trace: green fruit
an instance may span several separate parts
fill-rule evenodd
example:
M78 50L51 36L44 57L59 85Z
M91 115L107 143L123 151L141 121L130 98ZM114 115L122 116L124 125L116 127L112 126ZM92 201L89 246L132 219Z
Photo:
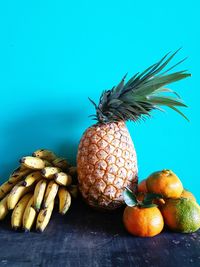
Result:
M161 211L164 218L165 223L171 230L183 233L191 233L197 231L200 227L200 206L195 202L189 199L184 198L181 198L177 199L168 199L165 204L162 208Z

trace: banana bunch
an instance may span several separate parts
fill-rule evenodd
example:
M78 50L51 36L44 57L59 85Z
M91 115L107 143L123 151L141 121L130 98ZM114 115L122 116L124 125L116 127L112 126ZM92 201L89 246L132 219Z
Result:
M57 157L52 151L44 149L39 149L32 154L32 156L26 156L20 159L20 166L14 170L6 182L3 183L0 187L0 220L3 220L11 210L11 225L13 229L18 229L22 228L26 231L30 231L34 224L36 225L36 230L43 232L48 224L50 220L54 207L58 199L59 207L59 213L63 215L67 212L71 204L71 196L76 199L78 192L76 167L70 165L65 158Z

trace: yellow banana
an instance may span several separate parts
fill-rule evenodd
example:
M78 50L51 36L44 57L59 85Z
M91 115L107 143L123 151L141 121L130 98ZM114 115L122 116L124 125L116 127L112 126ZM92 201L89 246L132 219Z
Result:
M72 182L72 177L70 175L63 172L58 172L60 173L56 173L54 176L55 181L60 185L67 186L71 184Z
M51 151L46 149L40 149L38 150L32 153L34 154L31 154L35 157L37 157L48 161L52 161L58 157Z
M54 206L54 200L50 202L48 206L40 211L37 218L36 225L36 230L41 231L39 232L43 232L45 229L51 217Z
M41 172L44 177L48 179L53 179L55 174L61 171L61 169L56 167L47 167L43 168Z
M22 221L24 212L29 201L32 196L32 195L33 194L29 193L23 196L23 197L18 203L14 209L11 216L11 222L12 228L16 229L15 230L21 227L22 225Z
M13 173L10 176L8 180L10 181L8 182L17 182L24 178L27 175L33 171L29 169L28 169L23 166L18 167L20 168L15 169Z
M41 173L40 171L36 171L34 172L33 172L26 176L23 182L22 183L23 186L27 187L33 184L37 181L41 179L42 177Z
M69 192L68 192L66 188L62 187L60 187L58 191L59 203L59 213L63 214L64 215L68 210L71 204L71 196Z
M10 175L10 177L13 175L18 174L22 171L26 169L28 169L20 164L17 168L14 169Z
M44 198L43 204L43 208L46 208L51 202L52 201L54 200L58 191L58 187L59 188L58 184L53 181L50 181L47 187Z
M33 205L36 210L39 211L40 208L43 200L47 184L47 180L45 179L43 179L39 181L36 186L34 192L34 203Z
M7 198L9 196L5 196L0 202L0 220L3 220L7 214L8 213Z
M22 196L23 196L27 193L31 191L33 188L32 186L26 187L25 188L22 184L22 182L20 182L14 186L10 192L8 196L7 201L8 209L10 210L14 209L16 205Z
M0 187L0 199L4 198L9 191L14 187L17 182L13 182L7 181L3 183Z
M73 198L77 198L78 194L78 186L76 185L70 185L68 189L70 193Z
M45 166L45 162L41 159L37 157L27 156L26 157L22 157L20 160L20 163L26 167L30 169L37 170L43 169Z
M33 194L29 201L25 209L23 216L23 221L22 219L23 224L23 228L25 231L26 232L30 231L33 224L36 218L36 211L33 207L33 198L34 200Z
M63 169L61 170L66 170L70 165L69 164L65 158L57 158L52 162L54 166Z

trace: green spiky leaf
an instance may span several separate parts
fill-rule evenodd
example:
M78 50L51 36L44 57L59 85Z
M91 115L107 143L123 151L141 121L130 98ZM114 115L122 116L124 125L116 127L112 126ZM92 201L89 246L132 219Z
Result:
M169 106L169 108L170 108L178 113L189 122L189 120L180 110L173 106Z
M122 120L130 120L135 121L141 119L145 116L150 116L150 112L154 109L162 110L159 106L167 106L178 113L188 121L187 117L178 109L175 107L188 107L183 102L178 94L169 88L165 88L165 86L191 76L192 75L185 70L172 73L168 73L170 71L182 63L187 58L185 58L172 66L164 70L165 68L175 56L180 49L179 49L170 55L170 53L166 54L163 58L140 73L137 73L125 83L126 74L117 86L115 86L110 90L104 91L101 96L98 107L93 100L89 99L95 107L96 111L96 118L100 123L104 123ZM176 96L171 98L170 93Z
M147 98L151 103L160 105L161 104L167 106L177 106L188 107L181 101L183 100L179 100L175 98L162 96L148 96Z

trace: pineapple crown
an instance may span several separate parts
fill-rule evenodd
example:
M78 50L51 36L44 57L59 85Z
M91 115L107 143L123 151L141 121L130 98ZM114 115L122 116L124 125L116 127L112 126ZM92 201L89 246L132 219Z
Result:
M121 120L126 121L136 121L146 117L144 116L150 116L150 110L157 109L163 111L159 106L166 106L177 112L187 120L187 117L176 107L188 107L183 102L178 94L172 90L164 87L167 85L191 76L186 70L170 73L169 72L184 61L187 58L185 58L174 65L165 70L164 69L180 49L179 49L173 53L169 52L159 61L140 73L137 73L125 83L126 74L117 86L114 86L112 89L103 91L97 106L94 101L89 98L96 110L96 114L91 116L100 123L105 123L119 121ZM175 95L173 97L164 93L170 93Z

